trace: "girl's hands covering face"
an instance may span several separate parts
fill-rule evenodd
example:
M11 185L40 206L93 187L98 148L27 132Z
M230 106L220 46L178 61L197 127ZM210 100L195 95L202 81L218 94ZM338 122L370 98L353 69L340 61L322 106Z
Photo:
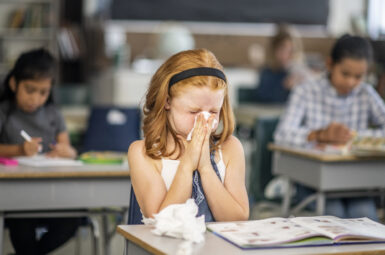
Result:
M204 128L205 132L204 139L202 146L199 163L198 168L199 172L201 173L204 171L210 170L211 169L210 152L210 136L213 130L213 124L215 119L215 115L211 115L207 121Z
M188 142L184 139L185 151L181 159L181 164L183 161L183 164L188 164L192 170L193 171L197 169L199 164L199 161L201 156L202 146L205 140L206 132L206 121L203 115L204 114L199 114L192 134L192 139Z

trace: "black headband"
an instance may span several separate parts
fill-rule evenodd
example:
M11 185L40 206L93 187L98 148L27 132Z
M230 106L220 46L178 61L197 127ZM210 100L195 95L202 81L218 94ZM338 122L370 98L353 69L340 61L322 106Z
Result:
M172 76L169 82L169 88L176 83L182 80L195 76L214 76L219 78L226 82L226 78L224 74L221 70L215 68L205 67L200 67L198 68L194 68L183 71Z

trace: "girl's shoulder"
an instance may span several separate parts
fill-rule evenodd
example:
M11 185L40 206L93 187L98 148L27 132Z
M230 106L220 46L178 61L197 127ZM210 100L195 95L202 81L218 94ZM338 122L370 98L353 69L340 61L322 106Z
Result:
M144 140L137 140L133 142L132 142L129 147L128 149L128 153L129 157L131 155L141 156L145 155L145 147Z
M228 139L227 138L221 146L221 148L222 152L226 158L228 158L227 155L230 157L232 157L232 155L237 155L235 154L242 153L243 155L243 147L241 143L238 138L237 139L234 135L230 135Z
M144 140L136 140L130 144L128 151L128 157L129 163L133 163L135 162L142 165L147 165L145 166L151 165L157 169L159 168L159 160L154 159L148 156L146 153Z
M9 100L5 100L0 103L0 123L4 122L7 118L7 117L10 113L12 109L12 106L10 101Z

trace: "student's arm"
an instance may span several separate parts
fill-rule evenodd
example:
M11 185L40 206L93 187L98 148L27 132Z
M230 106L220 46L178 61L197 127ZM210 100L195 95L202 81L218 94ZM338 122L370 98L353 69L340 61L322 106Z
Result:
M248 198L245 185L245 158L242 146L238 139L232 136L221 146L222 148L223 158L226 164L226 171L224 183L223 185L211 165L205 169L199 169L201 177L203 189L211 211L216 221L227 221L248 220L249 214L249 209ZM209 155L208 151L205 152Z
M276 131L274 135L274 141L279 144L288 145L300 146L305 144L308 140L308 136L311 130L306 127L302 126L302 122L305 117L307 99L309 91L303 86L296 86L289 97L289 101L285 113L281 117L279 124Z
M0 144L0 156L5 157L9 157L28 156L32 156L38 153L39 151L40 144L42 140L41 138L33 137L31 141L30 142L26 141L22 144Z
M156 166L155 161L145 154L145 150L144 141L136 141L131 144L128 151L128 159L131 179L137 200L140 206L142 212L145 217L153 217L153 214L157 213L163 208L171 204L184 203L187 199L191 197L192 183L192 171L180 165L168 192L159 170Z
M0 156L3 157L8 157L27 156L32 156L38 153L40 145L40 144L42 140L41 138L33 137L30 142L26 141L22 144L0 144ZM7 117L4 111L0 110L0 133L3 132L4 127L4 123L6 122Z
M326 128L312 131L311 131L308 136L308 141L312 141L320 143L342 144L345 144L352 138L353 134L352 130L349 129L346 125L339 123L334 123L329 124Z
M75 149L71 146L69 136L67 132L63 131L58 134L56 138L56 144L52 144L50 145L51 151L46 154L47 156L52 157L57 157L74 158L78 155Z
M10 157L21 156L25 155L24 152L23 145L11 145L1 144L0 147L0 156L3 157Z
M369 105L370 117L371 118L369 121L376 126L375 128L364 130L358 132L358 135L363 136L374 136L381 137L385 136L385 105L384 101L372 87L368 87L368 94L370 106Z

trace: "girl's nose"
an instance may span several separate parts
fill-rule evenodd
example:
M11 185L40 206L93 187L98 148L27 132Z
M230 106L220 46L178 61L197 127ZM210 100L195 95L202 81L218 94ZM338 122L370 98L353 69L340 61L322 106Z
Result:
M34 105L35 105L39 104L40 100L40 95L38 93L34 93L32 96L31 100Z
M350 77L347 82L347 84L349 87L350 88L354 87L356 83L356 79L354 77Z

